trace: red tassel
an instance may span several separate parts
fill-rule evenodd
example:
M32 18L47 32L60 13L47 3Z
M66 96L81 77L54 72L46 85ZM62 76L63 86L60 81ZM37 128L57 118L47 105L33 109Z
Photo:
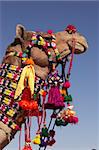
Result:
M31 93L30 88L26 87L23 92L22 97L21 99L23 100L19 101L19 106L24 110L38 110L38 105L37 101L32 100L31 97Z
M21 150L32 150L31 146L29 145L25 145L25 147Z
M29 87L26 87L23 91L21 99L23 100L24 99L29 101L30 99L31 101L31 92Z

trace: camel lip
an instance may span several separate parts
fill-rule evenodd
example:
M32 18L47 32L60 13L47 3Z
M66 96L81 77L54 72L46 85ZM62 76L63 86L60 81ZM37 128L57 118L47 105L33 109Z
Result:
M85 52L88 48L87 42L86 44L85 44L78 42L77 43L83 50L77 48L77 45L75 48L75 52L73 53L77 54L81 54Z
M87 43L83 44L84 43L77 42L75 46L75 52L73 53L77 54L81 54L85 52L88 48L88 47ZM70 43L68 41L68 46L71 51L72 51L72 47Z

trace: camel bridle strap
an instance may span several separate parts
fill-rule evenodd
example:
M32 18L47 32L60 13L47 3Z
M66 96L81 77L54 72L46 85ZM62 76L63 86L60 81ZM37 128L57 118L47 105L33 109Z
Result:
M45 39L47 38L43 38L40 34L33 33L32 37L29 44L26 49L22 52L18 52L16 51L14 52L10 52L6 55L5 59L10 56L15 56L21 58L23 63L27 60L26 59L31 57L31 50L33 47L37 47L41 49L47 54L49 62L53 62L51 53L50 48L52 48L54 52L56 57L56 61L60 61L61 59L60 53L59 52L57 48L56 47L56 38L54 34L51 34L48 40Z

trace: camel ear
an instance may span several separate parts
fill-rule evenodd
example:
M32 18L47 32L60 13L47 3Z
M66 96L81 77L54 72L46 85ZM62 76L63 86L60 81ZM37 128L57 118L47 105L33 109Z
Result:
M16 37L24 39L25 29L25 27L23 25L19 24L16 26Z

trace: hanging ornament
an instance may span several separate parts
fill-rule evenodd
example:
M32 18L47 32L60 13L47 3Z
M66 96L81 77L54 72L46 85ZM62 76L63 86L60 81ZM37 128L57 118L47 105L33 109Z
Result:
M49 76L48 78L48 82L50 86L50 89L48 95L48 101L45 105L45 108L48 109L59 109L64 107L65 106L60 92L60 86L62 82L62 80L58 74L58 71L54 70Z
M72 102L72 96L70 95L64 95L64 102Z
M60 125L65 126L69 123L75 124L78 123L78 117L74 115L76 115L75 111L72 110L74 106L69 104L69 102L66 110L62 110L58 115L56 120L55 123L57 126L62 126Z
M66 81L63 85L64 88L69 88L70 86L70 82L68 81Z
M55 131L53 129L49 131L49 136L47 141L47 145L49 146L53 146L51 145L55 144L56 140L54 139L55 133Z
M32 140L33 143L38 145L42 143L41 142L40 138L41 138L40 134L35 135L37 136Z
M53 137L52 139L47 141L47 145L49 146L53 146L56 142L56 141Z
M38 110L38 106L37 101L32 100L31 97L31 92L29 87L26 87L23 91L22 97L20 102L19 100L19 106L24 110L31 110L29 111L34 110Z
M42 147L46 147L47 145L47 141L46 143L45 139L41 138L41 142L39 146Z
M26 142L24 148L21 150L32 150L32 148L30 144L30 142Z
M65 30L66 31L70 34L77 32L77 31L76 27L72 25L68 25Z
M47 129L46 125L44 125L41 132L41 136L44 137L48 137L48 127Z
M49 136L53 138L55 135L55 131L53 129L49 131Z

